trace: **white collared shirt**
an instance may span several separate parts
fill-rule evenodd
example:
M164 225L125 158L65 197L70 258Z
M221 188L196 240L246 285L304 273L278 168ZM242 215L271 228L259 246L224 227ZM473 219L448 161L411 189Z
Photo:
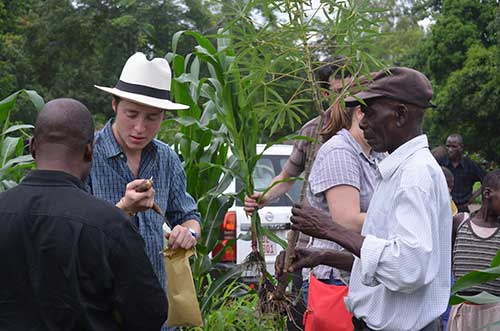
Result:
M362 246L360 257L355 259L349 285L349 293L345 300L347 308L359 319L363 319L371 329L388 331L397 330L419 330L437 318L445 311L450 293L451 251L451 238L452 220L448 189L443 172L429 151L426 135L420 135L402 145L381 162L378 169L378 183L371 201L361 233L366 237Z

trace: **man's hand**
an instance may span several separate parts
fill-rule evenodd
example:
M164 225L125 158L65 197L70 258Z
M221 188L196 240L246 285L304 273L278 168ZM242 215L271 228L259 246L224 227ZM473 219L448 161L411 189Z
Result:
M170 233L165 234L166 239L168 239L168 243L169 249L174 249L174 250L178 248L189 249L195 246L197 241L196 239L188 229L188 228L180 225L176 225Z
M265 204L263 198L258 204L257 202L263 193L259 192L255 192L249 197L250 196L245 196L244 201L244 209L247 214L247 215L251 216L255 210L262 208Z
M322 211L313 207L308 206L304 204L296 204L292 209L292 218L291 216L292 227L291 225L292 230L299 231L305 234L316 238L323 239L329 239L325 236L327 231L325 230L335 228L335 224L332 220L330 216Z
M295 248L295 257L292 262L288 270L284 270L285 258L285 251L281 251L277 257L275 263L275 274L278 279L284 272L293 272L300 269L305 268L313 268L318 265L322 264L322 254L323 250L319 249L309 248Z
M152 187L147 190L143 192L137 192L136 189L139 186L144 183L144 179L137 179L127 184L124 197L116 204L117 207L123 210L129 214L134 214L140 211L143 211L152 208L154 201L155 190Z

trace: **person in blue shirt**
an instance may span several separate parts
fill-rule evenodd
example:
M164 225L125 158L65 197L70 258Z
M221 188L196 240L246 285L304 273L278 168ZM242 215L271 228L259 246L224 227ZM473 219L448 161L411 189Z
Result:
M163 249L163 227L164 218L151 209L155 201L165 213L165 217L172 228L168 235L168 246L173 249L181 248L188 249L194 247L200 232L200 217L194 200L186 191L186 176L179 157L167 144L155 139L165 115L166 110L186 110L188 106L172 102L170 96L171 72L167 61L161 57L149 61L143 53L136 53L127 60L117 84L112 88L97 86L95 87L112 95L112 106L115 116L95 135L94 162L87 182L90 193L114 204L129 215L145 242L147 254L160 283L165 286L166 280L163 257L160 253ZM136 192L137 187L145 180L153 178L154 187L144 192Z

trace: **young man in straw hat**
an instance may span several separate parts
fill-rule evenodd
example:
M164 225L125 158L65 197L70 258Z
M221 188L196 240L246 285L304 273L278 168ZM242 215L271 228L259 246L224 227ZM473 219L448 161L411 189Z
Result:
M169 238L169 247L175 249L180 247L187 249L194 247L200 231L200 217L193 199L186 191L186 176L179 158L169 146L155 139L165 115L165 110L183 110L189 107L170 101L171 72L168 62L162 58L155 58L149 61L143 53L136 53L128 59L123 69L119 80L114 88L95 86L99 89L112 94L112 107L116 117L109 120L103 129L96 134L94 153L94 162L88 180L91 193L114 204L129 214L144 239L147 253L161 284L165 284L166 275L164 270L163 255L159 254L163 247L163 218L151 209L154 201L161 207L172 228ZM136 192L136 187L148 178L153 178L154 187L144 192Z

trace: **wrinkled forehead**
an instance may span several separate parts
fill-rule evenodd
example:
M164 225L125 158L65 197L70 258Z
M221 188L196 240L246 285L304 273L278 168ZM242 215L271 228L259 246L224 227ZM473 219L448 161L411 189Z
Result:
M387 97L381 96L383 97L377 97L364 100L365 105L361 104L360 103L361 109L364 112L369 108L374 111L381 110L392 107L400 103L399 101Z

